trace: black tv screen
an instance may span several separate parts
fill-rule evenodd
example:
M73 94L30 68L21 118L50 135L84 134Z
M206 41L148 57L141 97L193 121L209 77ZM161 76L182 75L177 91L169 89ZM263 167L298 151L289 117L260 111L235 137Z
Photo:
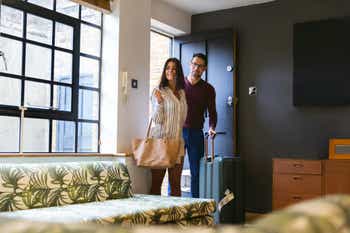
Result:
M298 106L309 105L341 105L350 104L350 17L325 20L312 22L298 23L294 25L293 56L294 67L293 82L293 103Z

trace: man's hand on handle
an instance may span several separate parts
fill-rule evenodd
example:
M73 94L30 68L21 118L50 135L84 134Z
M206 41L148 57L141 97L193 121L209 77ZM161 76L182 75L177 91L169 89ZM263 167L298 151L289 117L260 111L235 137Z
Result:
M208 131L209 136L213 139L214 139L216 135L216 132L211 126Z

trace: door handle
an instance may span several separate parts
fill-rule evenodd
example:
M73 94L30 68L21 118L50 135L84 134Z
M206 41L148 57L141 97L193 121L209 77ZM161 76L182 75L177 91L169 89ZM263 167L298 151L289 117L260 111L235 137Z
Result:
M232 96L228 96L227 98L227 102L226 102L228 106L230 106L231 107L233 103L233 99Z

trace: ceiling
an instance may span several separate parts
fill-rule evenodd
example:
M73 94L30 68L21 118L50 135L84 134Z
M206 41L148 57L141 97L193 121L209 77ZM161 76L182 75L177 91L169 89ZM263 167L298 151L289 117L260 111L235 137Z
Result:
M273 0L162 0L167 3L191 14L198 14L213 11L227 9L244 6L263 3L268 2L275 1Z

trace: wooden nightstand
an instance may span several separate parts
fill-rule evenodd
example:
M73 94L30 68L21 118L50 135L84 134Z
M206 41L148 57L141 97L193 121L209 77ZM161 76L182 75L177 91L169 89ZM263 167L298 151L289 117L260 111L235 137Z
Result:
M322 195L323 191L322 182L322 160L310 160L288 159L273 159L273 188L272 192L273 198L273 209L275 210L300 201L316 197Z

